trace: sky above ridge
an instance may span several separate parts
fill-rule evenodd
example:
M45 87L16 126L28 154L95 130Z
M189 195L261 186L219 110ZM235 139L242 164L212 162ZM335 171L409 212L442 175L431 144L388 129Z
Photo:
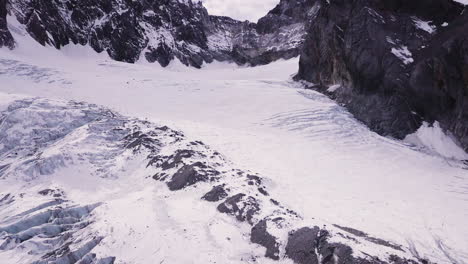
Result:
M257 22L258 19L267 14L267 12L275 7L279 2L279 0L202 0L203 4L208 10L210 14L215 15L219 15L228 16L235 19L242 20L248 20L252 22Z

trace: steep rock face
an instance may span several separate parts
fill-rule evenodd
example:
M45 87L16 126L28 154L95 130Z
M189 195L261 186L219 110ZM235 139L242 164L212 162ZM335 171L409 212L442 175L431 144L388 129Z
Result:
M438 120L444 128L452 132L461 142L464 147L468 149L468 117L466 117L468 84L467 79L467 35L467 14L463 15L463 6L451 1L444 0L428 1L338 0L328 1L320 0L316 2L320 6L312 19L301 55L299 72L296 78L314 83L318 89L328 94L347 107L355 116L380 134L401 138L416 130L423 120L430 121Z
M267 64L278 59L288 59L298 56L304 40L306 24L310 18L311 10L314 8L315 0L281 0L279 4L265 16L259 19L258 24L248 23L243 23L241 27L237 24L234 29L225 30L223 31L235 36L232 42L232 55L235 61L240 64L248 63L255 65ZM234 25L225 18L221 18L224 22L214 24L227 25Z
M415 66L410 78L410 86L412 91L419 96L414 98L417 109L428 120L438 120L443 128L451 132L460 142L466 151L468 148L468 34L468 13L465 12L463 16L455 20L447 27L445 31L434 38L429 44L427 50L423 50L419 55L421 59Z
M240 64L249 64L253 66L266 64L279 59L287 59L295 57L299 55L299 50L303 43L305 34L305 22L277 27L274 32L263 32L259 31L258 25L250 22L239 22L227 17L220 17L210 16L212 24L208 36L208 44L210 51L214 52L216 60L230 60Z
M13 48L14 44L14 41L12 36L8 29L6 19L7 15L6 0L0 0L0 48L4 46L11 48Z
M166 66L175 58L179 59L183 64L199 67L204 63L209 63L214 60L235 62L239 64L249 64L254 65L265 64L281 58L290 58L298 55L305 35L306 14L294 19L299 7L303 9L312 7L301 0L292 0L284 1L275 9L274 14L268 15L259 25L248 22L241 22L225 17L210 16L200 2L187 0L144 0L139 1L117 0L90 0L78 1L74 0L56 1L52 4L48 1L10 0L11 10L21 24L26 25L27 32L38 42L43 45L50 45L60 48L71 43L84 45L88 44L99 53L105 51L115 60L133 63L142 58ZM294 8L294 12L288 11Z
M52 45L59 48L71 43L84 45L88 44L99 53L105 51L115 60L134 63L142 55L152 62L157 61L164 65L175 57L179 58L183 63L193 65L200 64L199 57L203 55L203 49L207 39L202 29L203 18L207 17L206 10L199 4L195 4L190 1L185 2L164 0L140 1L112 0L92 0L78 1L72 0L56 1L52 4L48 1L11 0L11 9L21 24L25 24L29 34L38 42L43 45Z
M275 32L277 28L298 23L302 23L308 19L308 11L315 5L316 1L314 0L297 0L293 1L289 0L280 0L280 3L265 16L259 19L257 25L257 29L259 33L271 33Z

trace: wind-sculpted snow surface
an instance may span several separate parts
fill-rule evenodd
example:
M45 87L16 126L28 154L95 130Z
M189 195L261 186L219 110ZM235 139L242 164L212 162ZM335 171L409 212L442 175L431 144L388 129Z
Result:
M268 263L276 261L302 263L425 263L411 249L370 235L362 231L337 225L326 225L318 220L304 220L300 213L289 209L269 193L269 180L252 172L238 169L221 154L199 141L191 140L178 131L141 120L125 117L99 106L78 102L68 102L37 98L22 98L0 106L0 183L2 187L0 195L0 260L5 263L151 263L155 260L182 263L198 257L207 262L251 263L256 262ZM186 258L173 252L187 246Z

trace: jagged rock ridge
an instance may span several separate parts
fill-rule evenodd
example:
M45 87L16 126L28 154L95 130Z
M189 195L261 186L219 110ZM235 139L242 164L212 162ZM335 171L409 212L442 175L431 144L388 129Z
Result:
M9 48L13 48L14 44L14 41L12 36L8 29L7 24L7 17L6 0L0 0L0 47L4 46Z
M98 52L106 52L115 60L133 63L142 58L166 66L175 58L179 59L182 63L196 67L214 60L235 62L239 64L249 64L254 65L265 64L281 58L287 59L298 55L305 33L306 15L297 16L300 7L302 13L310 7L310 1L298 0L291 10L283 4L281 8L277 8L258 24L238 21L225 17L210 16L199 1L152 0L138 1L112 0L56 1L53 5L46 1L8 0L8 5L3 0L0 4L0 40L5 39L0 45L12 47L12 41L5 22L7 11L16 17L21 24L25 25L28 33L42 45L50 45L60 48L71 43L89 45Z

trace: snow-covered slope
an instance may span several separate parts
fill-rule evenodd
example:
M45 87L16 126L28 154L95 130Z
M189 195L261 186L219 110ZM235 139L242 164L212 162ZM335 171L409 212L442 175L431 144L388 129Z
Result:
M290 81L290 75L297 71L297 60L284 61L256 68L240 68L234 65L215 63L198 70L187 68L173 61L165 70L152 65L119 63L103 56L97 58L88 47L68 46L60 51L44 47L39 54L34 52L40 46L26 36L15 51L0 49L1 115L2 165L0 185L2 200L0 229L3 241L8 241L0 252L0 259L7 263L21 263L61 256L72 259L85 253L89 258L118 263L193 263L194 258L204 263L275 263L274 258L283 263L314 263L320 257L324 263L338 263L342 260L371 263L387 260L392 263L402 263L404 258L442 263L467 263L467 165L460 161L420 151L420 147L378 136L356 120L344 109L326 97ZM208 197L223 197L218 202L209 202L199 199L217 186ZM74 224L49 229L49 225L63 222L65 218ZM39 221L37 214L57 211L53 216ZM19 234L34 234L24 241L18 240ZM25 225L21 220L33 221L34 225ZM51 99L24 99L38 96Z

